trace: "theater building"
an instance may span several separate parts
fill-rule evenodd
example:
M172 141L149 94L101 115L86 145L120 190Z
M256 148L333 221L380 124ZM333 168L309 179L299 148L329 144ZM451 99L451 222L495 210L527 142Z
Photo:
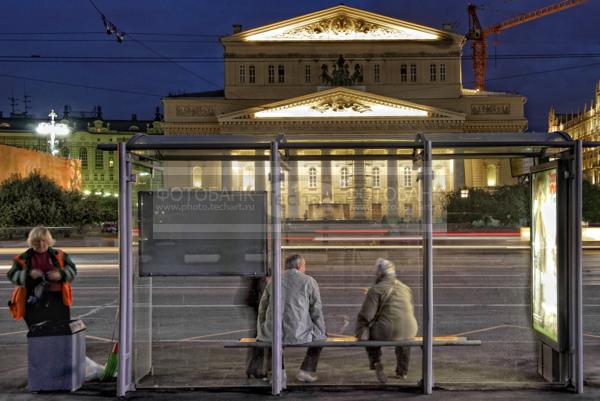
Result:
M413 138L419 132L488 133L492 139L501 137L503 132L523 132L527 126L524 111L525 97L516 94L478 91L462 87L461 56L466 37L449 31L428 27L346 6L340 5L317 12L247 30L235 25L233 34L220 39L224 49L224 90L171 96L163 99L165 118L163 128L166 135L193 135L224 134L272 136L283 133L286 137L316 142L355 137ZM420 196L416 179L418 172L410 160L334 160L291 162L282 185L285 217L303 219L372 219L395 218L407 221L418 221ZM170 185L210 189L259 190L265 187L264 162L188 162L174 163L183 174L171 178ZM465 187L489 188L514 182L508 160L434 160L434 191L440 202L446 192ZM444 220L441 210L437 207L434 213L437 220ZM365 209L355 207L357 202L367 204ZM315 156L329 154L325 151L314 151Z

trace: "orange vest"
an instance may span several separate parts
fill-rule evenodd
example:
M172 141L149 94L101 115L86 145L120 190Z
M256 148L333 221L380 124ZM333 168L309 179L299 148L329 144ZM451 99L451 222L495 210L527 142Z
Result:
M13 291L11 299L9 302L9 309L14 319L19 320L24 317L26 308L26 291L25 287L16 287ZM69 283L65 282L62 285L62 300L65 306L72 306L72 289ZM64 270L64 252L58 248L55 255L60 268ZM26 261L17 256L13 259L24 269L26 265Z

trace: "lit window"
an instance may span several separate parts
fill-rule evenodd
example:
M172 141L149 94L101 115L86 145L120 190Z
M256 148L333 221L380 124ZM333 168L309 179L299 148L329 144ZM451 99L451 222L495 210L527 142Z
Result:
M374 167L372 171L372 185L375 189L376 188L380 187L380 170L378 167Z
M114 166L114 161L115 160L111 159L109 161L109 168L113 168Z
M102 168L104 167L103 156L103 151L99 149L96 149L95 156L95 167L98 168Z
M245 65L240 65L239 68L239 82L241 83L245 83Z
M412 187L412 170L411 168L407 166L408 167L404 167L404 187Z
M446 81L446 65L444 64L440 64L440 81Z
M374 67L374 82L380 82L380 66L379 64L375 64Z
M406 64L402 64L400 70L401 82L407 82L407 66Z
M268 68L268 83L274 83L275 81L275 69L273 65L269 65Z
M412 82L416 82L417 80L417 71L416 64L411 64L410 67L410 81Z
M310 65L306 65L305 68L305 83L310 83L311 81L311 69Z
M347 188L349 185L349 179L348 168L344 167L340 169L340 187L343 188Z
M249 68L249 83L255 83L256 81L256 70L254 65L250 65Z
M79 149L79 160L81 160L82 166L82 168L87 168L88 166L88 164L87 149L83 147Z
M197 188L201 188L202 186L202 171L201 167L197 166L196 166L192 168L192 187Z
M430 64L430 81L432 82L436 81L437 72L436 71L436 64Z
M280 83L284 83L285 81L285 70L284 65L279 65L278 68L278 82Z
M317 186L317 171L315 167L311 167L310 169L309 167L308 180L309 188L316 188Z

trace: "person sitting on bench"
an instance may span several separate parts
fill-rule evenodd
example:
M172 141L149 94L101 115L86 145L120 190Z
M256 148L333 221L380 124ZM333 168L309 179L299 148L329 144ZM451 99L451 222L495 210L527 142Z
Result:
M283 328L283 345L310 343L314 341L322 340L327 337L323 314L319 288L316 280L305 273L305 259L299 255L292 255L285 259L285 270L282 276ZM271 342L273 330L271 293L273 284L269 282L260 301L257 322L257 341ZM298 382L313 382L317 380L316 374L317 366L322 347L309 347L303 362L297 375Z
M357 317L356 328L356 336L361 340L393 341L411 339L417 334L418 326L414 315L411 289L406 285L396 278L395 265L390 261L380 257L376 262L376 282L368 291L361 309ZM381 347L366 347L370 369L375 371L378 381L385 384L387 380L381 360ZM395 350L397 363L396 370L396 377L406 379L410 357L410 347L397 346Z

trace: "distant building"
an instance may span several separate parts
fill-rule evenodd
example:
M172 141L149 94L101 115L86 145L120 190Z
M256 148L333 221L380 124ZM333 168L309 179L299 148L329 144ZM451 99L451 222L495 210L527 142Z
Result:
M166 135L238 134L273 136L282 132L286 137L321 142L346 137L386 136L391 139L414 138L418 132L489 133L491 139L501 137L503 132L523 132L527 126L524 111L525 97L515 94L464 89L462 81L461 57L465 36L341 5L309 14L244 31L236 24L232 35L220 38L224 48L225 80L223 90L167 96L163 100L165 115L164 130ZM282 185L285 217L322 219L324 210L336 219L393 219L416 220L420 218L420 186L416 181L418 172L409 160L345 161L339 160L292 162ZM168 185L212 189L230 187L236 190L264 189L265 181L262 162L175 162L180 172L187 169L188 173L169 178ZM434 188L438 206L446 193L464 186L488 188L515 182L507 159L463 160L434 160ZM443 219L441 206L434 209L435 219ZM328 153L315 149L315 155Z
M60 151L59 156L68 159L81 160L81 188L84 193L108 196L116 196L118 192L118 159L115 152L104 152L97 150L97 145L107 143L117 143L126 141L135 134L143 134L156 135L162 134L161 117L158 107L153 120L138 120L135 114L128 120L108 120L103 117L101 107L97 106L93 112L72 112L69 106L65 106L60 122L69 125L72 131L68 137L60 140L59 147ZM48 152L48 137L37 135L36 128L39 123L48 121L48 118L36 118L23 114L13 115L6 117L0 116L0 144L16 147L31 149L43 152Z
M596 84L595 97L589 104L584 104L582 112L580 107L576 114L559 113L552 107L549 112L548 117L548 131L565 131L573 138L588 141L600 141L600 81ZM596 148L585 148L583 152L583 161L584 177L594 183L600 183L600 151Z

